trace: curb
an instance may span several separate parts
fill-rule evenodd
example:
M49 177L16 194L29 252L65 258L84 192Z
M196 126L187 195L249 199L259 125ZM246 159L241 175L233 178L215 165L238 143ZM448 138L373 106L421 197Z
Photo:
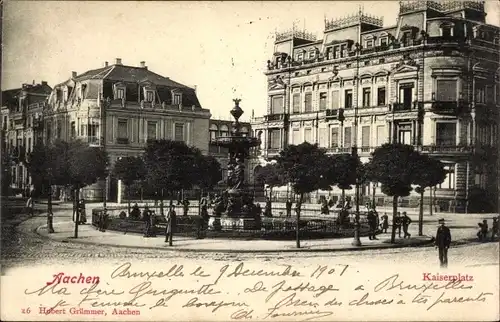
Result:
M388 246L377 245L373 246L350 247L344 248L326 248L316 249L312 248L286 249L245 250L227 249L226 250L212 249L180 248L167 246L163 247L141 246L116 245L94 242L86 242L71 238L67 238L62 240L55 240L47 236L40 233L40 230L47 225L41 225L33 230L36 234L45 239L62 243L70 243L97 246L104 246L129 249L142 249L166 251L173 251L189 253L243 253L247 254L268 253L283 253L314 252L318 253L323 252L335 252L358 251L370 250L391 249L399 248L416 247L428 245L432 243L431 238L427 236L427 239L410 244L387 244Z

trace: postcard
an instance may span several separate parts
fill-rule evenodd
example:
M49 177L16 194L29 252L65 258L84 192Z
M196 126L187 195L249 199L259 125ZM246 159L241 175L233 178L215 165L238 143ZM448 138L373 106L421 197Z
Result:
M1 136L1 231L0 317L2 321L489 321L500 319L499 244L499 125L500 83L500 4L495 1L319 1L315 2L37 1L2 1Z

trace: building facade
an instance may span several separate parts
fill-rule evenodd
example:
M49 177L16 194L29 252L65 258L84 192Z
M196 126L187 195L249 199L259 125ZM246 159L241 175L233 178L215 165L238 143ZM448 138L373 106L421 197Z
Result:
M498 152L498 110L500 106L499 59L499 27L485 24L484 3L475 1L453 2L414 1L401 3L396 26L384 27L382 19L361 12L343 19L326 20L322 40L304 31L277 32L273 57L267 63L268 101L266 116L252 119L253 132L262 139L261 155L268 160L289 144L316 143L331 153L350 153L355 147L363 162L367 162L374 148L386 142L397 142L414 145L417 149L443 161L448 173L446 180L432 192L438 206L444 210L464 211L467 206L468 195L471 188L476 185L498 196L497 156ZM365 197L374 190L379 199L384 196L378 187L362 187ZM416 197L407 199L411 204Z
M30 153L37 142L42 139L43 127L42 121L43 117L43 109L50 94L52 89L44 80L39 84L23 84L21 88L2 91L1 123L2 147L2 153L6 153L9 163L9 170L10 188L15 189L16 194L32 186L32 180L28 173L26 166L26 157Z
M219 162L221 166L222 174L222 179L225 180L227 179L227 175L228 155L229 152L227 148L221 147L215 145L215 139L219 137L223 137L230 136L232 127L233 121L225 120L210 119L209 124L209 154L215 157ZM241 126L241 131L244 136L249 135L251 132L252 134L250 122L240 122ZM252 183L253 176L252 175L253 171L246 171L245 173L247 182ZM250 164L247 158L245 167L248 169Z
M47 108L44 112L44 139L48 141L59 139L68 141L74 139L84 140L91 145L104 148L108 153L111 169L119 157L138 155L142 153L149 139L168 139L182 141L201 150L204 154L208 154L209 146L207 138L210 114L209 110L202 108L196 94L196 90L148 70L145 62L141 62L139 67L123 65L119 57L113 65L105 63L103 67L78 74L74 71L68 80L55 86L48 100ZM85 199L98 200L103 198L103 182L82 189ZM110 176L107 181L107 199L115 199L121 192L116 179Z

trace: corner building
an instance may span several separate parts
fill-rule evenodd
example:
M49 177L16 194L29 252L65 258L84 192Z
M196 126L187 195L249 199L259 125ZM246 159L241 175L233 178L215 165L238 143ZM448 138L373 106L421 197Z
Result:
M345 18L326 20L322 40L309 33L295 30L276 34L274 54L267 64L268 102L266 115L252 119L252 129L262 138L261 155L270 160L289 144L316 143L331 153L350 153L355 147L363 162L367 162L372 151L383 143L396 142L414 145L418 150L444 161L448 174L446 180L432 191L436 206L444 211L465 211L470 187L478 186L488 191L498 200L497 162L498 146L498 111L500 103L499 28L485 23L484 3L475 1L455 2L416 1L401 3L396 26L384 27L383 20L361 12ZM370 185L362 188L362 195L367 200L374 190L378 205L390 202L377 186ZM400 201L402 206L417 206L419 196L413 195ZM338 196L341 192L335 189L330 193ZM431 197L428 189L425 197Z
M135 156L142 154L148 140L165 139L182 141L201 150L203 154L208 154L209 148L207 137L209 126L210 110L202 108L196 94L196 90L148 70L144 61L138 66L125 66L118 57L113 65L105 63L103 67L87 71L79 75L74 71L68 80L55 86L48 100L47 108L44 112L44 138L46 142L58 139L65 140L80 139L92 146L104 148L109 156L111 170L118 157ZM83 188L82 197L89 200L102 200L104 196L104 181L99 183ZM110 175L106 180L107 200L116 200L122 189L117 180Z

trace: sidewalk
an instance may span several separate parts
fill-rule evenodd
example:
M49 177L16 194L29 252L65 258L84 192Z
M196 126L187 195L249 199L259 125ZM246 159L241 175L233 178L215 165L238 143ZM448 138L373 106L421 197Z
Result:
M54 223L55 234L48 234L46 225L40 226L36 231L39 235L56 241L63 242L132 248L155 249L194 252L258 253L267 252L321 252L346 251L393 248L422 246L430 243L430 236L414 237L408 239L396 239L396 244L390 244L390 234L378 235L379 240L370 240L366 237L361 237L362 247L355 247L350 244L354 238L306 240L301 241L301 249L296 249L294 240L281 241L269 240L217 239L198 239L179 236L174 235L173 246L168 246L164 236L145 238L141 235L111 231L101 232L97 230L90 224L79 226L79 238L74 240L74 223L69 220Z

